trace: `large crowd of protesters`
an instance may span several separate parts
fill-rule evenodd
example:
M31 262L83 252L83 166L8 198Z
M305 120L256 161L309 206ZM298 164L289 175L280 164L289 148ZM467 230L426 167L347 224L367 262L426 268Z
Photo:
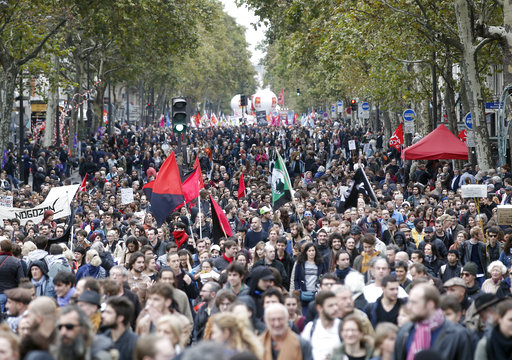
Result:
M398 151L388 147L382 133L372 133L363 128L349 129L336 122L318 122L315 127L224 127L187 130L180 142L170 129L157 126L137 129L128 126L112 137L95 135L79 144L78 156L72 157L66 146L45 148L30 143L19 162L11 152L5 152L0 177L0 196L12 196L14 208L31 208L41 203L52 188L87 180L85 190L78 192L72 205L72 217L55 219L53 210L46 210L41 223L4 218L0 228L0 359L216 359L313 360L338 359L439 359L512 359L512 304L511 289L512 229L497 222L497 205L512 204L512 174L508 165L485 172L468 164L457 166L450 160L401 162ZM174 150L180 170L184 178L198 158L205 184L198 198L169 214L165 222L158 226L144 185L154 179L170 152ZM276 209L273 205L271 179L277 152L284 158L293 188L293 200ZM222 207L231 228L232 236L216 236L209 194ZM374 190L375 198L367 191L360 194L354 204L348 204L346 195L354 189L352 178L362 168ZM486 184L487 198L463 198L460 188L466 184ZM122 188L133 188L134 202L122 204ZM245 191L239 196L240 174L244 175ZM349 150L349 140L355 140L356 150Z

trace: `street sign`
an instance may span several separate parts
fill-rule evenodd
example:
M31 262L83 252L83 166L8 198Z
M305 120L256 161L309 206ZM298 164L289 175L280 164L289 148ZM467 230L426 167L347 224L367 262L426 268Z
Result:
M370 106L368 102L364 102L361 104L362 110L367 111L371 110L370 109Z
M405 121L410 122L414 121L415 120L416 114L414 110L412 109L406 109L403 113L403 117Z
M466 132L466 143L467 147L476 147L476 144L474 135L474 131L470 130Z
M488 102L485 104L485 108L489 110L495 110L500 109L500 103L498 102ZM502 108L503 107L503 103L501 103Z
M336 108L333 104L331 107L331 112L334 114L336 112Z
M404 129L405 133L415 134L415 123L413 121L409 121L404 123Z
M471 130L473 129L472 118L471 113L468 113L464 118L464 122L466 126L469 130Z
M338 113L342 113L343 111L343 101L339 100L341 101L337 101L337 111Z

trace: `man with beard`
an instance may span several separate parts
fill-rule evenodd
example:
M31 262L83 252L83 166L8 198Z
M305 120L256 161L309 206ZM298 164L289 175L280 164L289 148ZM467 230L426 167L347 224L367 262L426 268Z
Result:
M31 360L48 359L53 359L47 350L56 337L55 327L57 316L57 305L53 298L42 296L32 301L28 307L27 318L31 328L30 333L27 337L24 337L20 345L20 358Z
M143 274L145 266L145 257L143 253L137 251L131 255L128 265L129 272L128 281L131 290L138 295L140 303L144 303L145 299L145 294L151 280L148 276Z
M331 272L335 270L336 266L336 255L340 250L343 244L343 234L335 232L329 236L329 246L330 250L324 257L324 263L328 264L328 271Z
M107 329L104 335L112 339L115 348L119 351L120 355L119 360L131 360L133 351L138 337L135 333L133 333L129 325L130 323L134 308L132 303L128 299L117 296L108 299L105 309L102 314L102 328Z
M438 354L438 358L446 360L465 359L469 359L473 358L471 347L466 344L471 343L466 331L458 325L446 320L440 307L440 295L438 290L433 286L427 283L421 283L414 286L410 291L410 297L407 305L410 311L411 322L407 323L400 328L396 338L393 356L393 360L406 359L411 359L420 351L429 349L434 351Z
M92 326L86 314L78 307L74 305L69 305L61 309L57 325L59 336L57 343L52 351L56 360L71 360L102 359L109 358L113 344L110 339L102 335L96 336L92 333ZM114 349L113 352L118 352Z

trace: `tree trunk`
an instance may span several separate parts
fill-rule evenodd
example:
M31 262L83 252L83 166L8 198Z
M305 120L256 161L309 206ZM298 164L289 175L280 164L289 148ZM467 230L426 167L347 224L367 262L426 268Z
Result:
M10 132L10 126L11 122L13 105L14 101L14 92L16 87L17 77L19 72L19 68L13 63L8 69L4 71L3 76L3 81L4 83L3 88L5 92L5 97L4 101L2 105L2 119L0 125L0 147L2 154L8 148Z
M448 123L449 130L456 135L458 134L457 123L456 111L455 98L453 73L452 62L448 57L447 61L445 65L443 77L445 81L444 101Z
M105 124L103 120L103 100L106 88L108 81L103 81L97 86L96 90L97 92L96 97L93 103L94 118L93 121L92 133L96 132L100 126L105 128Z
M58 111L59 101L59 93L58 84L50 84L50 92L48 100L48 104L47 108L45 126L43 141L43 147L47 147L51 145L53 141L54 136L59 129L56 129L56 119ZM59 67L59 60L56 55L52 55L52 62L54 66L54 70L58 75Z
M482 85L478 74L476 48L473 44L473 33L467 0L455 0L455 7L460 40L463 47L461 67L471 111L476 148L477 161L480 169L487 170L492 167L489 136L485 118L484 101L482 91Z

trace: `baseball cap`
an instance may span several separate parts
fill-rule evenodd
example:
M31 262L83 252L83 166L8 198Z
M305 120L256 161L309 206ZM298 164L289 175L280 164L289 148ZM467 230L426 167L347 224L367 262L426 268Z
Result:
M466 288L466 284L465 284L464 280L458 277L454 277L446 281L443 286L446 288L449 288L455 286L460 286Z
M19 288L14 288L6 290L4 292L8 299L25 304L26 305L30 303L32 299L32 295L30 290L29 289L21 288L17 287Z
M361 227L357 225L352 225L354 226L351 226L350 230L350 234L361 234L362 232L362 231Z
M270 212L273 210L270 207L264 206L260 209L260 214L262 215L266 213Z
M216 250L220 252L220 246L215 244L210 247L210 251Z
M100 297L100 296L97 291L89 290L85 290L81 295L79 299L78 298L78 302L84 302L99 306L100 307L101 306Z

